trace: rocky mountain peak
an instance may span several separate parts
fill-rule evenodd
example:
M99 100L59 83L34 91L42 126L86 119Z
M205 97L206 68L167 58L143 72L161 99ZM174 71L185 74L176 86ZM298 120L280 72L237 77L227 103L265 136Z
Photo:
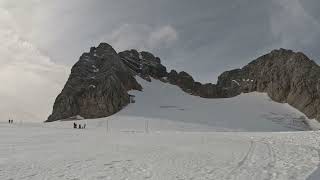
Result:
M274 50L254 60L242 68L230 70L223 73L219 76L217 84L208 83L204 84L195 81L191 75L184 71L180 72L172 70L168 73L166 67L162 65L160 59L149 52L143 51L139 52L133 49L124 51L117 53L108 43L102 43L97 47L92 47L88 53L84 53L73 67L69 78L64 88L57 98L54 106L52 115L47 120L51 121L68 118L74 116L79 115L85 118L95 118L108 116L119 111L130 102L129 97L128 90L141 90L142 88L136 81L135 76L138 76L150 82L152 78L178 86L183 91L191 95L198 96L205 98L227 98L236 96L242 93L246 93L255 91L267 93L274 101L288 103L299 110L304 113L310 118L315 118L320 119L320 67L303 53L290 50L282 49Z
M288 103L302 112L310 118L320 118L320 91L319 87L320 77L320 68L314 61L309 59L306 55L300 52L294 52L290 50L280 49L271 52L258 58L242 68L228 71L219 76L218 81L218 86L229 87L236 86L239 92L253 92L251 91L265 92L275 101L284 103Z
M102 43L97 47L92 47L89 53L84 53L76 64L72 68L71 73L67 82L61 93L57 97L53 108L53 112L49 117L47 121L53 121L61 119L64 119L78 115L85 118L95 118L108 116L120 110L129 103L130 99L129 98L128 90L141 90L142 88L140 84L138 84L133 74L130 70L122 61L120 57L110 45L106 43Z

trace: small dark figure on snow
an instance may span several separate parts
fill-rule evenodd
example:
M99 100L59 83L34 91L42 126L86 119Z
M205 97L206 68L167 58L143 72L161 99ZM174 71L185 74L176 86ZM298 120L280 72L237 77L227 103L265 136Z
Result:
M77 126L77 125L74 121L73 126L76 130Z
M79 129L81 129L81 124L79 124Z
M83 129L87 128L86 127L86 124L84 124Z

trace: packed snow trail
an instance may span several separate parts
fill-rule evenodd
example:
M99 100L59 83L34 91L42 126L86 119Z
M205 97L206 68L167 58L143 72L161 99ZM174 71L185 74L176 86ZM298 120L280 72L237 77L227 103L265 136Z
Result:
M125 131L117 130L107 133L105 127L91 127L90 122L87 129L72 129L72 121L48 124L16 124L12 125L0 124L0 179L38 180L49 179L104 179L121 180L126 179L177 180L192 179L196 180L215 179L306 179L317 167L319 162L318 145L319 132L258 133L232 132L183 132L173 131L145 133L139 130ZM105 119L95 120L95 124L104 124Z

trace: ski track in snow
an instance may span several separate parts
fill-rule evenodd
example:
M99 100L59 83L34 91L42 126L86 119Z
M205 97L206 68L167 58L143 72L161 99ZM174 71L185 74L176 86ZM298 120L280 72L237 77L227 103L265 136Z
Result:
M307 132L264 133L228 132L156 132L146 133L139 131L124 132L119 130L107 133L105 127L105 120L97 122L102 127L93 127L85 130L71 129L72 122L55 123L42 125L38 124L20 125L12 125L0 124L1 135L0 144L0 178L5 180L14 179L24 180L35 179L114 179L118 180L163 179L183 180L240 179L248 180L253 179L305 179L316 169L319 162L319 146L318 139L320 132L311 131Z

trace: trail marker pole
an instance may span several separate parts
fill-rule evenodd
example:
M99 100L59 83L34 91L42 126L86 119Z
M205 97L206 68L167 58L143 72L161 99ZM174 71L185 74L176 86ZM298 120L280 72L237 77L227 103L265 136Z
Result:
M145 120L145 132L148 133L149 133L149 120Z
M107 135L109 132L109 120L107 120L106 127Z

